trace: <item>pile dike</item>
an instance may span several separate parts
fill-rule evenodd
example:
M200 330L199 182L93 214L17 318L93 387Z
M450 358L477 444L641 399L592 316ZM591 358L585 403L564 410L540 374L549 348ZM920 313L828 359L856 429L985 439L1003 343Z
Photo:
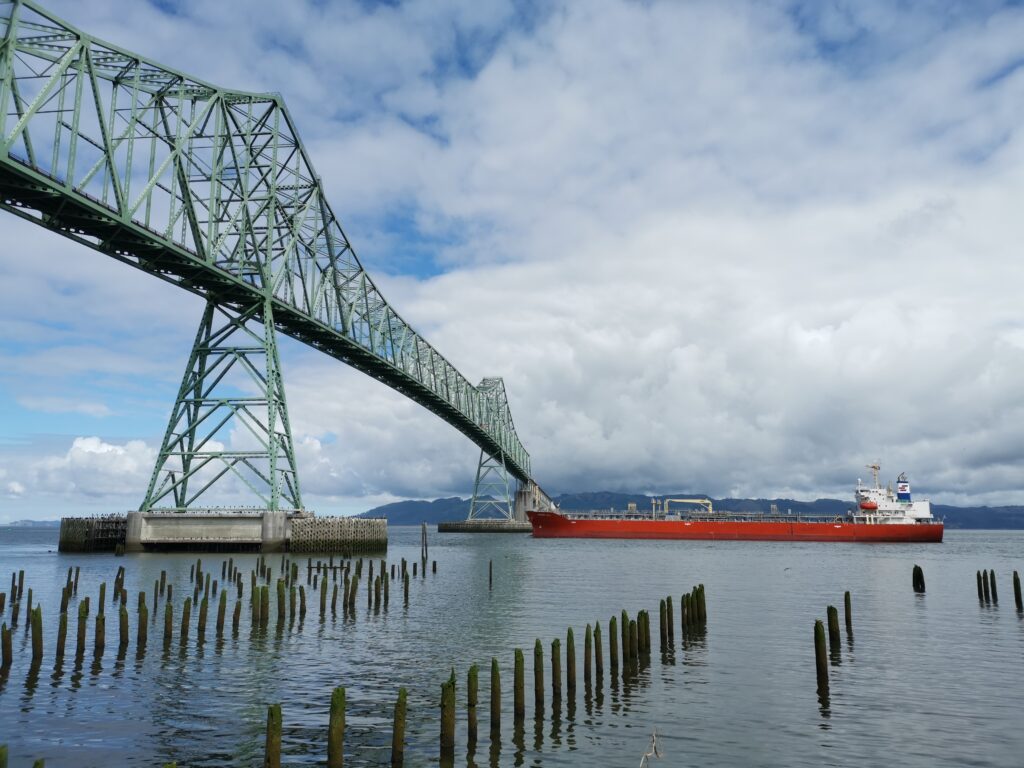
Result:
M437 527L438 532L457 533L532 533L532 526L529 521L498 519L474 519L469 520L438 522Z
M309 513L293 513L259 510L212 509L186 512L132 512L122 515L62 518L58 546L60 552L117 552L168 551L245 552L334 552L338 553L375 552L387 550L387 521L383 518L319 517Z

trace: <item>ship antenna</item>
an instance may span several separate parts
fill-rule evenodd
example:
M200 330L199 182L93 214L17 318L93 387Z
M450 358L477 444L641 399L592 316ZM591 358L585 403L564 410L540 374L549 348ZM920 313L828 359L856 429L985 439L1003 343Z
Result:
M877 461L867 466L872 472L873 482L875 488L879 488L878 479L878 475L880 468L880 463Z

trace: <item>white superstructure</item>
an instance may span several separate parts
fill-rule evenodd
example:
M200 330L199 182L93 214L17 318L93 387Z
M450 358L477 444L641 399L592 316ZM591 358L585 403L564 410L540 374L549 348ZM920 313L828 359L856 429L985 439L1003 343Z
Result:
M905 524L934 521L929 500L912 501L909 483L905 473L901 473L897 480L897 488L894 494L891 484L885 488L880 487L878 476L880 466L877 462L867 466L872 470L873 486L865 486L859 478L855 492L856 509L850 511L856 522L883 524Z

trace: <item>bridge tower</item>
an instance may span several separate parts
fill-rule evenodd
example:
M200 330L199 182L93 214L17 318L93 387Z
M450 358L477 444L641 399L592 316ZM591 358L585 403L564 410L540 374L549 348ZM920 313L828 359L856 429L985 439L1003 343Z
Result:
M515 519L509 476L503 458L499 456L492 456L485 451L481 450L468 519L470 521L481 519L502 519L510 521Z
M303 511L291 432L277 348L271 299L266 296L238 310L208 299L140 512L184 512L207 506L212 490L224 477L249 491L265 511L294 513Z

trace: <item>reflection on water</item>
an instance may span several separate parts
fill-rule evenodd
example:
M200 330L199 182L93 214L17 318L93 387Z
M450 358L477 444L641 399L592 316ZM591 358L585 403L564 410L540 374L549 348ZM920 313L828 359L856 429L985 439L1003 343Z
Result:
M45 757L48 765L147 766L173 761L192 766L250 766L260 762L267 704L283 704L283 748L289 765L323 764L330 691L342 684L347 691L346 765L379 765L389 762L391 717L398 687L409 688L405 765L438 763L439 687L453 667L461 681L472 663L487 671L496 656L504 679L512 682L513 648L526 648L525 680L531 681L534 638L549 652L552 639L561 639L562 689L519 719L514 716L512 684L502 690L502 728L493 731L485 704L479 726L488 737L468 744L464 688L459 689L456 764L536 766L638 763L656 729L665 764L750 764L809 766L836 764L1017 765L1024 746L1017 718L1024 705L1024 618L1010 601L976 600L975 571L981 562L1008 582L1024 545L1024 535L950 532L942 546L656 542L535 541L522 536L431 536L430 556L438 572L419 560L419 529L394 529L387 563L364 561L352 607L344 599L357 568L297 569L298 583L278 612L280 558L271 558L257 585L270 588L267 621L250 599L256 555L231 556L243 583L242 598L220 557L208 555L203 589L188 579L195 555L61 556L50 552L55 534L0 529L0 562L13 572L22 569L44 616L44 660L32 666L26 602L7 602L4 621L19 613L12 668L0 672L0 734L10 743L12 766ZM667 641L629 660L624 652L620 609L649 610L657 621L659 599L704 582L711 615L707 627L683 629L677 609ZM829 640L829 685L817 687L808 629L848 589L854 595L853 632L844 627L845 642ZM109 602L103 642L97 647L94 612L79 626L79 608L124 565L124 592ZM594 638L592 674L583 669L583 648L575 649L579 689L568 688L567 627L579 638L588 623L609 633ZM62 587L78 581L69 591L66 658L54 658ZM148 646L137 647L138 589L148 592ZM907 577L914 562L926 570L928 593L913 594ZM391 573L403 557L418 568L406 603L401 572ZM222 634L214 629L221 590L228 595ZM129 604L128 644L122 644L118 610ZM616 615L617 664L610 657L610 615ZM489 675L482 676L479 700L489 703ZM203 596L209 594L206 627L199 627ZM370 572L384 575L379 599ZM193 607L186 622L183 606L186 595Z

